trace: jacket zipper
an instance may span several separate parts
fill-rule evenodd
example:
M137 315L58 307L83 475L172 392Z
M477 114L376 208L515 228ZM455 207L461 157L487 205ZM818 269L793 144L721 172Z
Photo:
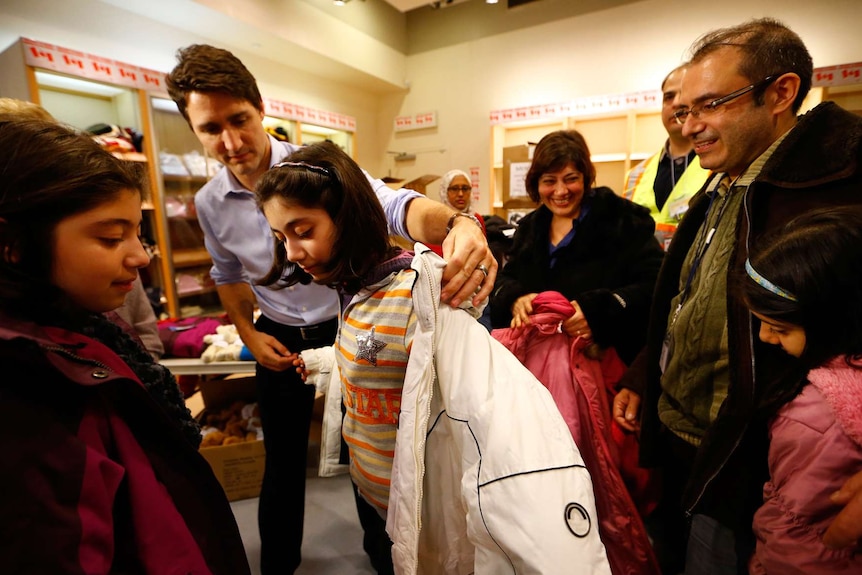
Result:
M726 464L731 454L735 452L739 445L748 428L748 423L746 423L741 430L736 439L731 450L714 472L709 475L692 504L687 507L685 511L686 516L690 519L692 517L694 508L699 504L707 488L717 476ZM746 252L750 254L750 249L751 219L749 211L749 195L751 183L746 188L743 198L743 206L746 222L746 233L745 242ZM751 388L751 393L754 393L755 362L753 345L753 335L751 317L749 313L748 320L748 334L749 352L752 383Z
M65 347L54 345L42 345L41 348L46 351L53 352L75 361L104 369L113 372L113 370L106 364L94 359L82 357L70 351Z
M417 528L416 533L416 545L418 551L419 537L422 528L421 511L421 503L425 497L423 489L425 469L424 459L427 434L427 423L430 419L431 413L431 401L433 397L433 386L437 379L435 360L436 354L436 340L439 311L439 294L435 291L436 286L431 272L430 265L425 257L420 257L420 264L422 268L424 278L428 283L431 295L431 304L434 319L433 326L433 336L431 340L431 383L424 420L425 424L423 435L420 439L418 453L422 453L422 458L416 462L417 468L422 472L417 474L417 490L418 496L414 510ZM413 572L418 573L419 562L417 553L414 563Z

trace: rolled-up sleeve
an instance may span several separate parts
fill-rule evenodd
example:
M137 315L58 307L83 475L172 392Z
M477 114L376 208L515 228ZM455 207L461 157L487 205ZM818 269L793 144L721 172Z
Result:
M416 198L425 196L415 191L403 188L395 190L387 186L382 180L374 178L363 170L379 200L383 208L391 234L403 237L411 241L416 241L408 234L406 223L406 213L409 202Z

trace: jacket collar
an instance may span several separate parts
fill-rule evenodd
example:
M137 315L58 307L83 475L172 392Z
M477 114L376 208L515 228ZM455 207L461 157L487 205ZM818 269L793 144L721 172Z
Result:
M799 118L796 126L787 135L783 142L766 163L757 180L788 188L801 188L819 185L848 177L858 171L858 152L862 138L862 118L843 109L833 102L824 102Z

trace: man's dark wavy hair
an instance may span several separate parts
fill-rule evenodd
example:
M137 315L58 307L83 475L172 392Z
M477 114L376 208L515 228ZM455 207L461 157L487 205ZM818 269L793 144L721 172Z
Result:
M174 69L166 75L165 80L170 98L174 101L183 117L189 122L187 110L187 100L189 92L220 93L250 102L258 110L263 112L263 102L255 78L240 60L229 51L204 44L194 44L178 50L177 55L178 62Z
M710 54L724 47L730 46L742 51L742 58L738 72L752 83L757 82L771 75L790 73L795 73L800 79L799 91L793 103L793 111L798 112L812 85L813 71L813 61L805 45L799 36L782 23L772 18L761 18L747 21L739 25L715 30L707 33L698 39L691 48L691 63L698 63ZM756 104L762 105L765 86L753 94Z

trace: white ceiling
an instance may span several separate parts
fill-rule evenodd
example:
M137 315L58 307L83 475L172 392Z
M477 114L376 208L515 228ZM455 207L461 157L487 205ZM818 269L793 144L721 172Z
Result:
M432 0L384 0L389 4L401 12L405 13L410 10L433 4L439 4L442 6L464 2L468 0L449 0L449 3L445 0L440 0L439 2Z
M410 10L421 7L430 3L429 0L384 0L389 4L401 12L404 13Z

